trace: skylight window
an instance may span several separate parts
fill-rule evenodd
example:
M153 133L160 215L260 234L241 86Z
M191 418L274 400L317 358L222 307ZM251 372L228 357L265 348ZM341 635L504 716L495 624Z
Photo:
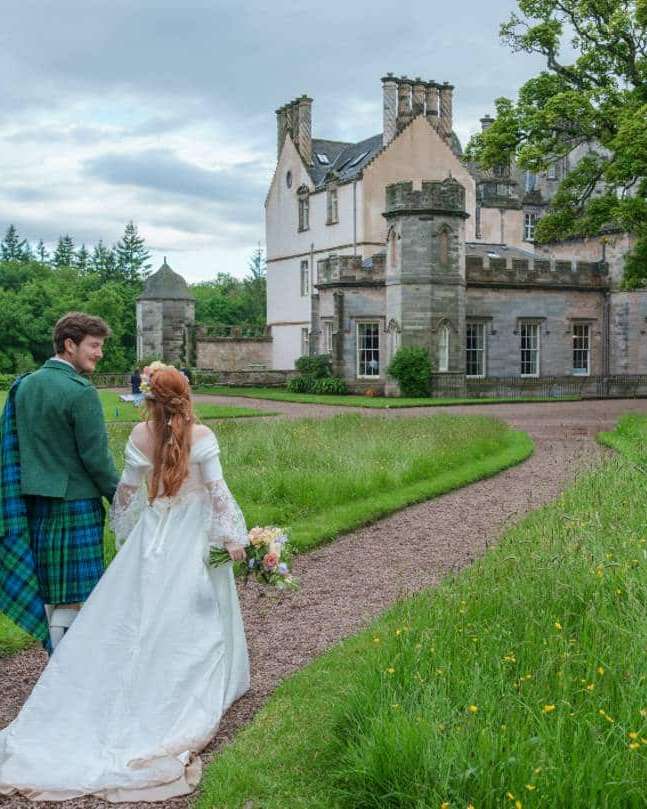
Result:
M316 153L318 159L321 164L325 165L329 165L330 161L327 155L322 153Z

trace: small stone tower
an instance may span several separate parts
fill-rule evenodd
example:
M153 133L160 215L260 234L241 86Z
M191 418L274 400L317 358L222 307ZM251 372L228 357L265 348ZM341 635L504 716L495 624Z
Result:
M388 224L386 267L386 330L398 338L391 341L389 354L393 355L399 346L422 346L430 352L433 373L464 374L465 271L465 188L451 177L442 182L422 182L420 190L413 190L412 182L402 182L386 186L386 217ZM392 382L387 384L387 393L394 393L397 389Z
M137 300L136 308L137 330L137 355L138 361L144 358L155 357L167 362L181 367L190 365L190 327L195 323L195 300L184 278L172 270L166 261L166 256L161 267L146 280L144 290Z

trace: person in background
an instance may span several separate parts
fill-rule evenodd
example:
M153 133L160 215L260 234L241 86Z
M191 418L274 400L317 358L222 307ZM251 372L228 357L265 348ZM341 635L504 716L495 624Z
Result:
M136 367L130 377L131 391L133 395L137 395L141 393L140 387L141 383L141 379L140 368Z

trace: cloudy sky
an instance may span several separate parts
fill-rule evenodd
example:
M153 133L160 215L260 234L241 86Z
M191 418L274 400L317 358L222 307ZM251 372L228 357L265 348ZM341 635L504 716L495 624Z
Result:
M533 57L511 53L498 40L498 26L515 6L514 0L464 0L460 5L434 0L329 0L321 4L300 0L4 0L0 32L0 230L13 222L24 237L51 243L68 231L77 243L116 242L129 218L134 220L152 252L156 267L166 254L171 265L191 281L207 280L220 271L244 276L251 251L264 239L263 200L274 168L276 152L275 108L305 92L312 96L314 136L356 141L381 131L381 77L388 71L455 84L455 129L464 144L498 95L511 95L540 66Z

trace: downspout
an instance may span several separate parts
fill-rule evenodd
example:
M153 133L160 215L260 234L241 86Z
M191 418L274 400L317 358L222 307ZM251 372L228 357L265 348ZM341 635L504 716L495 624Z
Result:
M353 180L353 256L356 257L357 255L357 208L356 185L357 180Z

